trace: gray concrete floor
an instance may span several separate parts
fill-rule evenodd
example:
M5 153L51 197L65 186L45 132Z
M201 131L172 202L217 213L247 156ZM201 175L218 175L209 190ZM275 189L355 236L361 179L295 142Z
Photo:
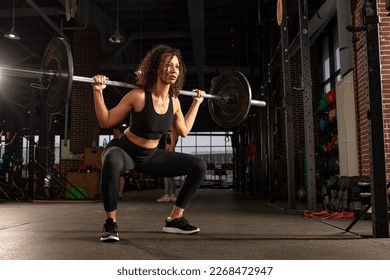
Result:
M163 259L200 260L245 260L249 259L266 260L390 260L390 238L372 238L372 220L359 220L348 234L344 229L351 223L353 219L341 219L317 220L303 216L300 210L291 211L283 209L283 202L274 204L228 189L200 189L194 197L186 211L185 216L191 223L200 227L200 233L187 236L162 233L164 217L168 215L172 207L170 203L159 204L154 200L162 195L163 190L146 190L139 192L126 192L118 207L118 223L121 241L117 243L100 243L99 237L105 218L101 202L0 202L0 259L7 260L130 260L159 260Z

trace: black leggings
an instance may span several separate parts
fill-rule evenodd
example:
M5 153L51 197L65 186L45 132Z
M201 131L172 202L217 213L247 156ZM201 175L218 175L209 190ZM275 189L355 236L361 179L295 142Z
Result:
M175 205L179 207L184 208L193 195L198 189L204 179L207 167L205 162L201 159L189 154L167 151L160 149L144 149L137 146L130 142L124 134L118 139L120 140L110 145L103 151L102 156L101 189L103 198L104 208L107 213L116 210L117 206L119 187L119 176L132 168L143 173L158 177L167 177L186 176L182 185L176 201Z

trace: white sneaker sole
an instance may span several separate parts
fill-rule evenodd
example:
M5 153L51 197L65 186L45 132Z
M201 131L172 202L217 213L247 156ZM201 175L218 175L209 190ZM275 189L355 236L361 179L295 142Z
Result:
M200 229L198 228L194 230L188 231L182 230L178 228L168 227L163 227L163 232L167 233L176 234L180 234L187 235L194 234L200 231Z
M100 240L102 242L115 242L119 241L119 237L109 236L105 237L101 237Z

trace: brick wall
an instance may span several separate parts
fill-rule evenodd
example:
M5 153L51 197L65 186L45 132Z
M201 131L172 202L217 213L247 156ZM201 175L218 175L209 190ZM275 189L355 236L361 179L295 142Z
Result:
M353 33L356 38L353 46L354 50L355 87L357 121L358 153L360 175L362 176L371 174L370 173L369 141L368 136L367 107L367 79L366 72L367 74L366 55L366 40L364 32ZM361 0L351 0L352 20L352 26L361 26L362 24L361 14L362 4L363 4Z
M73 82L72 91L69 106L70 121L68 126L70 142L70 151L75 155L84 154L84 148L91 147L94 140L97 145L98 143L100 128L95 114L92 90L89 83ZM87 27L89 28L73 30L71 38L71 47L73 59L74 75L86 77L91 77L99 72L100 66L100 41L99 34L94 27ZM61 175L66 179L66 172L73 171L77 171L79 167L83 162L83 157L79 157L72 159L61 159L60 163L61 167ZM66 190L62 189L58 197L64 197ZM65 180L61 182L66 186L67 184Z
M382 70L382 97L383 107L384 129L385 152L386 154L386 167L387 181L390 181L390 16L386 16L390 13L385 8L385 0L379 0L378 3L378 13L380 17L379 34L380 32L380 58Z
M367 70L366 43L365 32L354 33L357 40L354 44L355 87L358 130L358 151L360 176L370 176L370 158L369 135L367 116ZM385 9L385 0L378 0L378 13L380 17L379 32L380 40L380 56L382 71L382 94L383 106L384 128L385 149L386 155L387 180L390 179L390 100L390 40L390 18L386 15L390 12ZM351 0L352 22L354 26L362 26L361 12L364 0Z
M74 154L82 154L85 147L91 147L94 140L97 145L98 141L100 128L95 114L92 90L91 85L87 83L74 82L71 96L70 123L70 138L71 142L70 151ZM91 77L99 72L100 68L100 40L98 31L93 27L89 26L88 28L75 30L73 31L71 41L74 69L74 75L87 77Z

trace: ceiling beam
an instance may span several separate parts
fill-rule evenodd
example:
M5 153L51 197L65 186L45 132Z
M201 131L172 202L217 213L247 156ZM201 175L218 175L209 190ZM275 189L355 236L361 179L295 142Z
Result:
M15 16L16 18L21 17L35 17L39 16L39 15L35 9L31 8L19 8L15 9ZM41 7L40 10L48 16L52 16L65 15L65 10L59 7ZM0 10L0 18L12 18L13 13L13 9L4 9Z
M44 20L48 23L50 27L52 27L54 31L62 37L69 41L69 39L64 33L47 15L33 0L25 0L25 2L29 4Z

